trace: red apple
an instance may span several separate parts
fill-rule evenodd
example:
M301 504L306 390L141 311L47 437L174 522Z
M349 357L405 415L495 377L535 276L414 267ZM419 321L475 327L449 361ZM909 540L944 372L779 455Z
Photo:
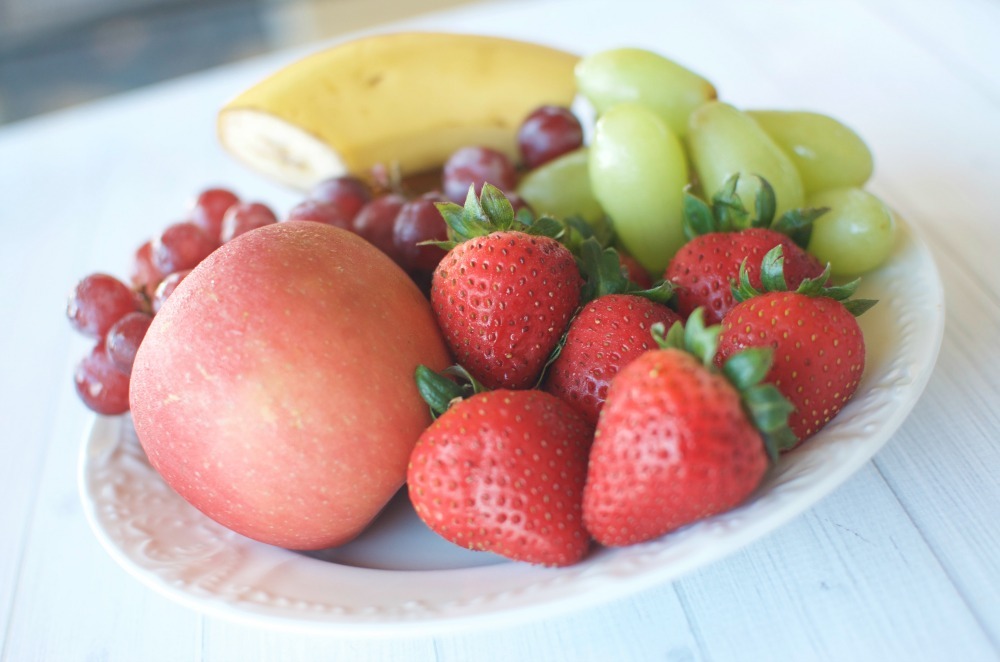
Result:
M363 530L404 482L410 451L431 418L414 384L414 369L422 363L439 370L449 365L449 357L427 301L403 271L365 240L334 226L309 222L288 222L264 227L235 238L208 257L183 280L155 317L135 359L131 385L131 410L138 437L153 466L173 489L212 519L250 538L291 549L319 549L347 542Z

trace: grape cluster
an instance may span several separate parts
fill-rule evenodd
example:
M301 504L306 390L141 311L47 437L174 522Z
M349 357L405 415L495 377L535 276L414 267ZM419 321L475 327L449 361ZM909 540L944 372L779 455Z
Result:
M455 151L443 166L439 179L431 181L430 190L411 194L405 191L408 182L392 181L388 175L376 173L377 184L372 189L356 177L344 176L325 180L314 186L305 199L291 210L288 219L317 221L343 228L360 236L378 248L408 273L417 284L427 291L433 271L444 254L443 250L426 242L447 240L447 227L437 207L442 202L463 203L471 186L479 194L487 181L503 191L517 211L528 206L516 191L522 170L532 170L582 146L583 132L580 122L569 109L555 106L544 106L535 110L524 120L517 135L520 163L515 163L507 154L485 146L471 145Z
M586 159L566 164L520 190L529 202L543 195L552 204L565 202L551 191L571 189L584 190L583 179L589 179L593 200L613 222L616 241L654 274L662 274L672 255L688 240L683 221L686 189L710 198L737 174L735 198L755 216L754 204L765 183L776 199L775 219L799 209L828 209L797 233L797 239L822 262L829 262L834 278L853 278L880 266L888 259L895 241L895 223L891 210L864 187L873 173L873 155L859 135L833 117L811 111L740 108L720 98L712 82L656 52L635 48L616 48L585 55L574 69L578 91L597 114ZM553 187L570 180L581 184L573 187Z
M346 175L323 180L311 189L306 198L291 209L286 220L310 221L323 223L349 231L363 238L383 252L408 273L418 284L429 277L439 257L440 250L432 246L417 246L419 242L445 239L445 224L434 204L444 199L436 190L413 197L404 194L398 185L373 187L357 177Z
M77 283L69 297L67 313L71 326L81 334L96 341L94 347L78 364L74 374L76 390L83 402L96 413L114 416L128 411L130 374L136 353L156 313L186 275L221 244L251 229L277 221L277 217L268 206L258 202L244 202L228 189L213 188L201 192L184 220L168 225L160 234L141 245L134 253L129 284L107 273L92 273Z
M518 166L531 170L583 145L582 125L568 109L546 105L527 117L518 134L521 164L516 165L507 155L487 147L471 146L459 150L445 163L437 188L413 195L403 194L401 184L384 181L374 187L359 178L348 175L322 180L282 219L265 203L242 200L226 188L210 188L200 193L183 220L170 224L134 252L129 284L109 274L94 272L77 283L69 298L67 314L74 329L96 343L78 365L74 377L77 392L85 405L103 415L119 415L129 410L129 380L135 355L156 313L186 275L218 247L244 233L281 221L312 221L331 225L357 234L384 252L427 292L432 274L445 251L426 242L447 240L447 228L436 204L448 201L463 203L471 185L479 194L485 181L503 189L517 210L527 206L515 191L519 178Z
M515 191L520 179L517 165L505 154L496 150L479 146L470 146L457 150L445 163L442 174L442 186L446 199L459 204L464 202L470 187L474 186L477 197L481 192L483 184L487 182L504 192L516 209L527 205ZM524 172L529 172L583 146L583 127L577 117L566 107L547 105L538 108L528 115L520 126L516 137L521 166Z

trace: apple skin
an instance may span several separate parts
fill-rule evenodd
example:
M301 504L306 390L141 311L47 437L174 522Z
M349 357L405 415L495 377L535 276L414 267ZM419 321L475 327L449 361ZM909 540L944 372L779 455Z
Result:
M440 371L451 362L427 300L404 272L375 247L347 231L310 221L276 223L237 237L209 256L184 279L158 312L135 358L130 391L131 414L141 444L154 468L175 491L210 518L247 537L289 549L314 550L343 544L360 533L404 483L411 449L432 419L414 384L414 369L421 363Z

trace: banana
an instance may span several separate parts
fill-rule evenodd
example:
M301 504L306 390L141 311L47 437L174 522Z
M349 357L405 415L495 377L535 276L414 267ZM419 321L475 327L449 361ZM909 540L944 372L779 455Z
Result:
M350 174L368 177L375 166L395 167L403 177L437 168L458 148L470 145L487 146L516 157L516 131L523 119L540 104L570 105L576 93L573 68L579 59L576 55L540 45L501 38L461 34L409 32L371 36L339 44L293 63L237 96L219 111L217 129L222 146L254 169L297 189L306 189L322 178Z

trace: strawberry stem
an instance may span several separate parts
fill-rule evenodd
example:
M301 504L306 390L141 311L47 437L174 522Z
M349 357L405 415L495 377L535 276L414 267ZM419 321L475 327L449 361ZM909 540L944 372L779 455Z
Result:
M776 212L776 197L773 188L765 178L757 176L757 179L759 183L760 187L755 197L755 204L756 218L753 223L754 227L768 228L772 227L774 216Z
M760 272L763 292L757 289L750 283L746 258L741 264L737 284L732 285L732 293L738 303L766 292L789 292L784 275L783 247L779 244L767 252L762 259ZM830 274L830 267L828 263L823 271L818 277L804 279L794 292L811 297L827 297L839 302L855 317L859 316L876 304L878 300L864 299L851 299L860 284L860 277L847 283L826 287Z
M794 447L799 441L788 426L788 419L794 408L775 386L763 382L771 367L773 359L773 350L768 347L746 348L732 355L722 364L721 373L740 395L742 405L745 413L761 434L767 452L772 461L776 461L781 451ZM654 324L651 330L654 339L661 348L685 351L699 359L707 369L713 372L719 372L714 363L721 325L705 326L703 308L698 308L690 315L686 324L677 321L667 332L662 323Z
M740 394L744 410L761 434L767 451L772 461L776 461L780 452L793 448L799 440L788 426L789 415L794 411L794 407L773 384L763 382L771 367L773 360L773 350L769 347L751 347L730 356L722 365L722 372Z
M776 462L781 452L795 447L798 443L798 439L788 426L788 418L795 408L780 392L773 384L761 383L741 391L744 409L761 434L767 451L772 462Z
M750 225L749 214L746 209L736 191L739 178L739 174L734 174L727 179L719 190L712 197L712 211L718 222L719 231L730 232L746 229Z
M710 370L715 370L713 361L717 351L719 335L721 331L721 325L704 326L704 310L700 306L690 314L686 323L675 322L667 332L663 323L659 322L652 325L651 330L652 337L661 349L678 349L693 355L701 361Z
M685 350L684 345L684 326L682 322L675 322L668 331L662 322L654 323L651 327L650 331L654 340L661 349L674 349Z
M698 358L707 366L711 366L717 351L719 337L721 330L721 325L705 326L704 321L704 312L702 308L698 308L692 313L684 327L684 343L688 350Z
M757 384L763 380L771 366L773 352L770 348L760 347L753 347L735 354L723 364L722 369L729 381L740 390L745 390Z
M544 216L535 218L525 210L515 214L511 203L501 190L486 182L478 199L473 184L469 189L464 206L449 202L435 203L448 228L448 242L426 242L448 250L465 241L497 232L513 230L559 239L566 231L564 224L550 217Z
M430 408L433 417L436 418L442 414L455 402L470 396L488 390L479 382L463 367L459 365L452 366L439 373L435 372L426 366L421 364L415 370L414 376L419 393Z
M683 225L685 237L689 240L702 235L717 231L718 227L711 208L706 202L691 193L689 187L685 189L683 200Z
M803 248L807 248L811 235L813 222L830 209L824 206L819 208L803 208L790 210L784 213L776 222L771 225L771 229L786 235L796 244Z
M685 236L689 239L714 232L733 232L750 228L768 228L788 236L798 245L805 248L810 238L812 223L829 209L825 208L806 208L789 210L775 221L777 205L774 189L766 179L757 175L751 176L759 182L754 201L754 216L750 214L737 191L740 175L736 173L728 177L711 198L711 204L685 190L683 205L683 224Z
M582 242L592 238L602 247L612 246L615 238L613 226L606 216L597 221L590 222L578 216L569 216L562 220L565 230L565 234L561 241L575 255L579 255ZM531 213L523 208L522 212Z
M490 225L499 230L509 230L514 226L516 219L512 205L505 195L495 186L486 183L483 187L478 203L476 200L474 188L472 185L467 196L466 205L473 204L477 210L481 210Z
M588 237L579 244L577 262L579 269L585 280L582 296L582 302L588 302L603 296L613 294L629 294L640 296L656 303L668 304L674 295L674 287L669 281L659 281L651 288L642 290L628 278L623 267L617 250L612 247L603 247L595 237Z
M471 394L483 393L489 390L480 382L462 365L456 364L443 370L441 374L456 378L466 391L471 391Z

